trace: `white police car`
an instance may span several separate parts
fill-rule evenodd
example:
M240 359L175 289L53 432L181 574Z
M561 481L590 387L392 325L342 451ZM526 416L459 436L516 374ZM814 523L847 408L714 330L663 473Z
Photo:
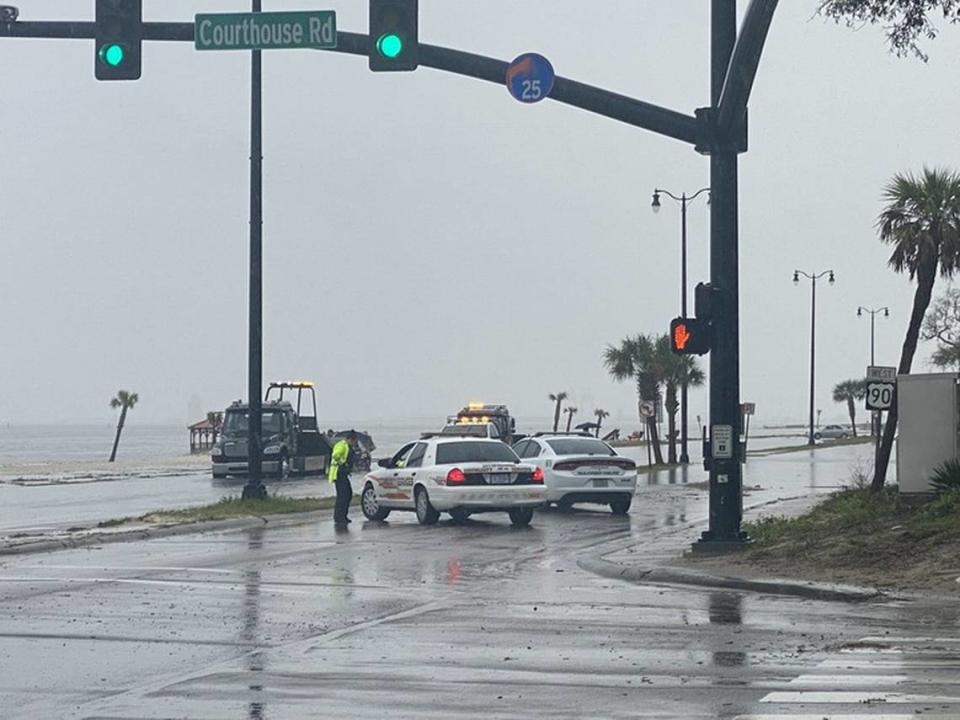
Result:
M547 504L556 503L562 508L568 508L574 503L588 502L608 505L614 514L627 514L636 488L637 471L635 461L620 456L606 443L591 436L559 433L544 433L518 441L513 447L521 461L537 465L544 472Z
M524 526L530 524L534 508L544 503L543 471L536 466L523 463L509 446L498 440L444 435L424 438L407 444L391 458L379 461L379 467L365 476L361 493L361 510L369 520L382 521L394 510L415 511L419 524L430 525L437 523L441 512L446 512L457 522L463 522L471 513L506 512L514 526Z

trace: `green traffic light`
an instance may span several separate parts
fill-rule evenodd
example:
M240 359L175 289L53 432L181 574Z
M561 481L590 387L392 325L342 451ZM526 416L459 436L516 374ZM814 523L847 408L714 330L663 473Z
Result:
M118 67L123 63L125 56L124 48L120 45L116 44L108 44L101 47L99 51L99 57L104 63L112 67Z
M403 41L397 34L383 34L377 41L377 49L382 56L392 59L396 58L403 52Z

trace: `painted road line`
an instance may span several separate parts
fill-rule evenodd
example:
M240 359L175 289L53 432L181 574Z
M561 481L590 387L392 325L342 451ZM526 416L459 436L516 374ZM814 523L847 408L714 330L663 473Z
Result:
M760 702L767 703L840 704L869 705L874 703L897 704L960 703L960 696L910 694L891 692L827 691L807 691L775 691L764 697Z
M917 720L918 716L911 714L885 714L881 715L862 713L856 713L839 715L834 713L825 715L824 713L794 715L790 714L752 714L735 716L734 720ZM932 716L932 720L936 720L936 716ZM931 717L924 714L923 718Z
M820 687L843 686L864 686L870 688L903 684L911 681L919 682L906 675L873 675L869 674L847 675L824 675L808 674L799 676L790 681L789 685L811 685Z

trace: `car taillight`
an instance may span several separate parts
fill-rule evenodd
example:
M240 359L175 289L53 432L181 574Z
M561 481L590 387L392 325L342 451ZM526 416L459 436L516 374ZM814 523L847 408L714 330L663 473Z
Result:
M544 473L542 469L538 465L533 471L531 478L532 483L537 484L544 484Z
M554 469L560 471L567 471L574 470L580 465L575 462L558 462L554 465Z
M449 471L446 478L446 485L461 485L465 483L465 475L462 470L458 468L454 468Z

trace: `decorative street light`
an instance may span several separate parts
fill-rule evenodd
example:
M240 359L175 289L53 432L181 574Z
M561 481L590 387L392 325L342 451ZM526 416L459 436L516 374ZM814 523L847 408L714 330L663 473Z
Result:
M815 446L814 409L815 365L814 361L815 353L815 314L816 280L826 275L831 286L835 281L834 270L828 270L817 273L809 273L795 269L793 277L794 284L799 284L801 275L811 280L811 330L810 353L810 379L809 402L809 428L808 445Z
M684 193L679 197L664 189L655 188L651 205L653 211L656 215L661 208L660 195L662 193L680 204L681 210L681 317L687 319L687 205L703 193L708 193L706 203L710 204L709 188L702 188L689 197ZM689 464L687 423L688 421L688 388L685 380L681 386L681 451L679 460L681 464Z
M870 343L870 365L875 366L875 316L882 311L884 317L889 317L889 310L886 306L874 309L869 309L859 305L857 312L857 316L861 318L864 312L869 314L871 320ZM871 418L871 435L876 438L879 438L880 430L880 413L873 410Z
M870 364L871 366L875 365L875 315L883 311L884 317L889 317L889 310L886 306L874 309L870 309L860 306L857 310L857 316L861 317L864 312L869 313L871 320L871 341Z

